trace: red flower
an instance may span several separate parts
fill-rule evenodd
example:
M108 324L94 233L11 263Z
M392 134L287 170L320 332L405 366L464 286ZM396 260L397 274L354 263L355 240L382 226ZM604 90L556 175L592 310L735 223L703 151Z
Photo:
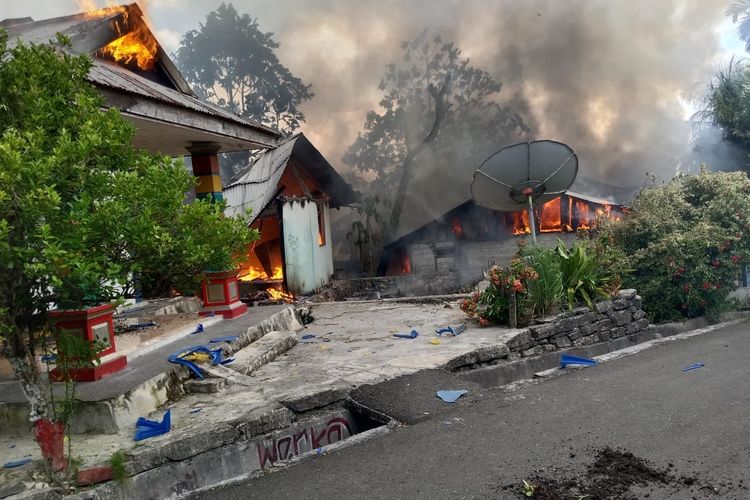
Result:
M703 290L710 290L711 288L711 284L704 282L702 285Z
M517 279L516 279L513 284L513 291L519 293L523 292L524 291L524 287L521 281Z
M716 268L720 267L720 261L718 260L714 260L712 261L712 265L715 269Z
M490 323L489 320L481 316L479 318L479 325L483 327L489 326Z
M731 256L731 260L735 265L738 264L742 260L740 256L738 255L733 255Z

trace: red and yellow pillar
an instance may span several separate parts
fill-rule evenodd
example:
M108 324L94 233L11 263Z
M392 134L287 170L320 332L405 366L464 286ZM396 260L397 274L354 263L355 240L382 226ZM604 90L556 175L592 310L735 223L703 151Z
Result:
M222 189L222 184L219 171L218 153L220 148L218 145L211 143L195 143L188 148L191 157L193 174L198 180L196 187L196 194L199 199L209 199L213 202L223 200Z

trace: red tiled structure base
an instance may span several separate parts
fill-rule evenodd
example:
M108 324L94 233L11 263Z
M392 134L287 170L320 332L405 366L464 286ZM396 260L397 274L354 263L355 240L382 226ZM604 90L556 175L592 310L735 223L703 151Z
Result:
M107 376L117 372L127 367L127 358L123 355L116 355L104 358L100 364L90 368L76 369L70 369L69 372L71 379L81 382L91 382L99 380ZM54 382L59 382L64 381L64 377L57 368L50 371L50 380Z
M113 320L114 307L110 304L102 305L81 310L59 310L51 311L49 315L53 327L57 335L66 334L77 336L91 343L97 342L105 347L99 352L98 357L101 363L91 368L69 369L69 375L72 380L87 382L95 381L123 369L127 366L127 358L116 353ZM50 380L55 381L61 381L65 378L57 367L50 372Z
M217 315L221 314L226 319L231 319L239 316L243 314L247 311L247 305L239 301L239 293L237 281L238 270L233 270L222 272L206 273L201 285L201 294L204 306L202 310L199 314L202 316Z
M113 471L111 467L107 466L101 466L78 471L76 479L79 486L86 486L101 483L113 479Z
M248 306L241 302L236 302L229 306L220 306L204 307L199 313L200 316L204 316L222 315L226 319L232 319L242 315L248 310Z

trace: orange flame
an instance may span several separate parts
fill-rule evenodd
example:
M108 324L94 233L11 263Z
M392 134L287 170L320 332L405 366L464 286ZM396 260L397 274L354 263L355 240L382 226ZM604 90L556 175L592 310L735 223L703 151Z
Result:
M557 198L542 205L541 210L540 233L556 232L562 232L561 209L561 198Z
M118 38L108 44L101 49L100 54L109 56L116 61L127 65L134 64L143 70L149 70L153 68L158 50L158 43L149 31L145 17L131 24L129 19L130 11L124 6L108 1L108 6L103 8L97 8L95 0L77 0L78 6L84 11L86 19L98 19L116 13L122 14L122 19L114 23Z
M148 70L152 69L156 61L156 56L158 49L158 44L142 23L134 30L129 32L102 48L102 53L110 55L115 61L127 64L135 63L141 70Z
M241 269L238 280L243 281L252 281L257 279L264 280L278 280L283 279L283 271L281 266L275 266L273 273L270 277L262 268L258 268L250 265L249 267Z
M273 288L268 288L267 291L273 300L282 300L287 303L290 303L294 301L294 295L288 292L279 289Z
M460 217L456 216L452 218L451 227L452 225L452 231L457 239L461 239L463 235L463 231L461 222Z
M513 234L515 235L530 234L531 232L528 215L528 211L524 210L523 211L513 212Z
M590 208L588 203L582 200L574 200L574 206L575 218L577 221L577 229L591 229L590 212Z

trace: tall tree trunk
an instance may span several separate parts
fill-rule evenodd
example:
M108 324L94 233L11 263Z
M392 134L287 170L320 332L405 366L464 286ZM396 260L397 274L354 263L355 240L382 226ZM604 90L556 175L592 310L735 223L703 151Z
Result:
M433 85L429 85L428 90L434 100L435 108L434 120L431 128L423 140L413 149L407 148L407 153L401 167L402 175L398 186L391 213L388 228L387 240L391 240L396 236L405 199L412 175L412 166L417 156L434 140L438 133L446 112L450 109L450 104L445 101L445 96L450 84L450 79L448 77L439 91Z
M48 384L42 382L36 364L34 357L26 347L23 352L19 355L7 349L5 353L14 370L14 373L30 406L29 418L31 422L49 418Z

